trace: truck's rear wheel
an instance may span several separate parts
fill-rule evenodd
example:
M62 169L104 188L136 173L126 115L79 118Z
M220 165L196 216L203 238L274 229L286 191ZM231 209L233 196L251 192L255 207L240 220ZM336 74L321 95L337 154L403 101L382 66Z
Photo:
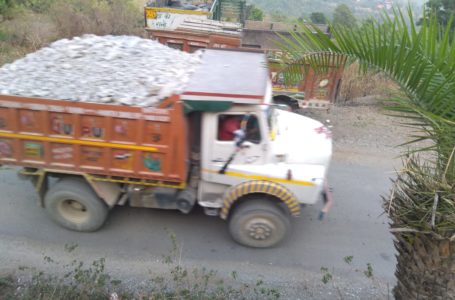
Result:
M285 238L290 228L290 222L288 217L283 210L274 203L266 200L256 199L249 199L237 206L233 212L229 220L229 230L232 237L235 241L243 245L256 248L263 248L275 246Z
M104 223L108 214L108 208L98 197L87 183L80 179L74 178L67 178L60 181L53 186L47 193L44 200L45 209L53 220L60 225L68 229L78 231L94 231L100 228Z

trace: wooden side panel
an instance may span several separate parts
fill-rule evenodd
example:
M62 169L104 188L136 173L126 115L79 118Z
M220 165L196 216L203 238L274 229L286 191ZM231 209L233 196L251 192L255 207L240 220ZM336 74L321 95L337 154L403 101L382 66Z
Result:
M31 109L18 109L19 127L19 132L28 133L34 133L39 134L45 132L44 112Z
M0 160L6 162L15 162L18 150L13 139L4 137L0 137ZM12 114L14 111L8 108L0 107L0 132L12 132L15 128L14 116Z
M188 30L184 31L155 30L147 29L148 37L168 46L182 50L182 51L191 53L202 48L223 48L236 49L241 46L241 37L228 36L211 32L196 32Z
M0 164L12 164L31 167L42 167L72 171L80 171L92 174L130 178L170 181L178 183L186 182L187 170L186 162L187 158L186 123L179 97L172 97L166 102L172 104L170 109L131 107L106 104L84 103L0 95Z
M309 73L302 85L305 92L305 98L310 99L329 100L333 103L335 99L333 99L336 86L338 82L341 78L342 70L334 68L331 68L327 74L315 74L314 70L310 69Z
M59 165L64 167L66 166L72 168L76 167L76 160L75 160L77 148L73 145L64 143L57 143L51 142L49 145L49 150L51 158L50 159L51 163L50 164L58 166Z

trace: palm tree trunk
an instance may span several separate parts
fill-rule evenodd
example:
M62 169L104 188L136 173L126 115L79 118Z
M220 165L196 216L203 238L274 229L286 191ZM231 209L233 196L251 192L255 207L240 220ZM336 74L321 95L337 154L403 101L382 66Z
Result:
M455 299L455 242L448 239L439 239L432 235L420 233L394 233L396 239L394 243L398 252L396 273L397 283L394 289L394 295L397 300L425 299L450 300Z

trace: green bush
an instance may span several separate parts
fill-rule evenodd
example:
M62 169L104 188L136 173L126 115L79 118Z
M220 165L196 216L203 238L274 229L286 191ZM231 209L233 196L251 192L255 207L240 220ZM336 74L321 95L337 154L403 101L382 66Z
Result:
M5 31L1 30L0 31L0 42L3 42L8 40L8 35Z
M14 1L12 0L0 0L0 15L7 14L12 9L14 5Z
M49 9L55 1L56 0L16 0L15 2L20 6L33 11L36 12L42 13L48 11Z

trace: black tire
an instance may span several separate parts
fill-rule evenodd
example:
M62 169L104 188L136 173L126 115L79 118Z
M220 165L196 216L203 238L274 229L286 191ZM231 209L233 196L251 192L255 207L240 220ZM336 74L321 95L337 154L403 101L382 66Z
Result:
M274 246L280 243L287 235L290 229L290 221L288 215L277 204L265 199L249 199L237 206L231 214L229 221L229 230L232 237L238 243L249 247L258 248L266 248Z
M51 218L58 224L70 230L86 232L96 231L104 224L108 214L108 208L94 192L90 186L83 180L78 178L65 178L56 183L46 194L44 201L45 209Z
M290 111L295 111L299 109L299 105L297 101L287 97L277 97L273 99L273 103L280 105L284 105L288 107Z
M177 207L182 213L187 214L191 211L193 207L187 200L183 199L179 199L178 201L177 199Z

